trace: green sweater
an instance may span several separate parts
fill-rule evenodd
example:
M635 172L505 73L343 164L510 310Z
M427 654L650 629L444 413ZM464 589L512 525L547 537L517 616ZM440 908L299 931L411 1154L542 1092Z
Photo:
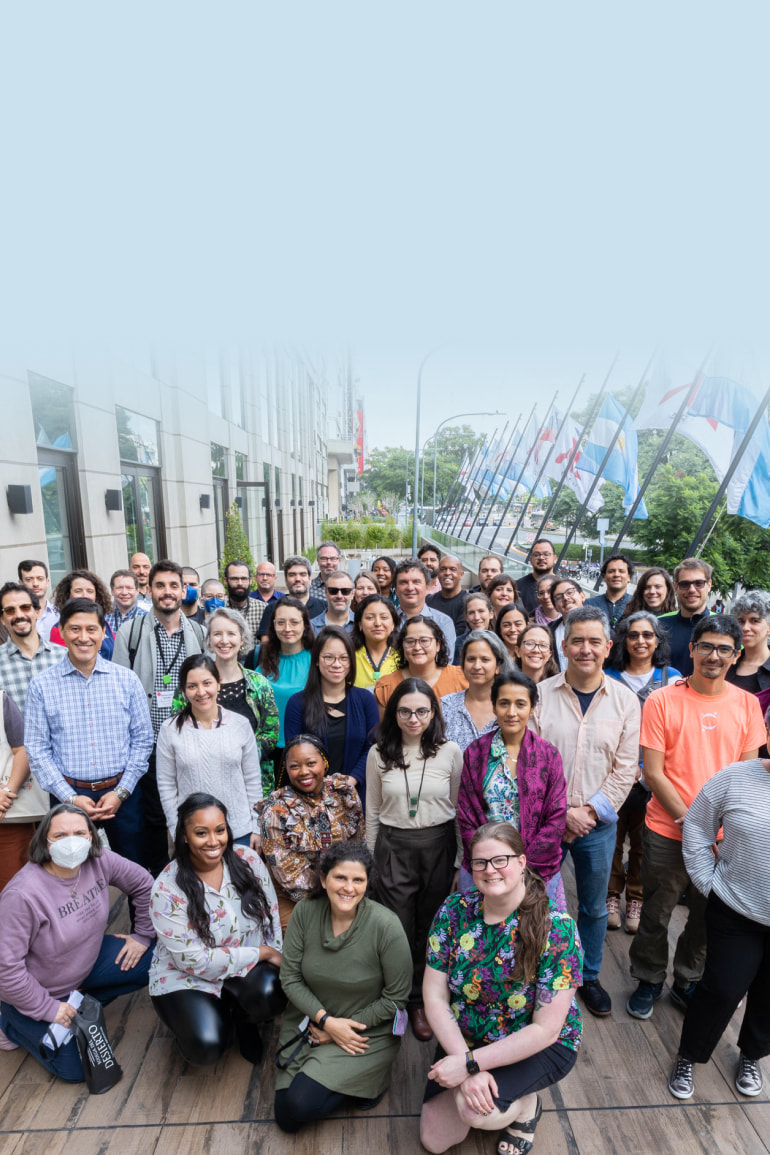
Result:
M289 1001L282 1023L280 1046L287 1042L297 1033L300 1021L308 1014L312 1020L322 1007L333 1017L350 1018L366 1024L369 1047L363 1055L349 1055L332 1042L313 1048L305 1045L287 1069L276 1071L276 1090L285 1089L300 1071L331 1091L355 1097L374 1098L387 1089L401 1038L392 1034L395 1011L406 1006L412 983L412 958L406 935L396 915L371 899L362 899L351 927L338 937L333 936L329 901L325 896L301 901L293 912L285 935L280 980Z

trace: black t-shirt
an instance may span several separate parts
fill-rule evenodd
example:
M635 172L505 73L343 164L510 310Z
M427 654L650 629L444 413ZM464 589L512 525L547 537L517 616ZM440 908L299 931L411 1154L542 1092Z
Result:
M464 609L468 594L465 590L461 590L458 594L450 598L444 598L440 592L426 597L426 603L432 608L449 616L454 623L457 636L467 631L464 613Z
M234 682L222 683L217 696L218 704L224 708L245 718L251 726L252 730L256 731L257 723L257 718L247 701L246 694L246 681L244 677Z
M581 708L582 714L585 715L598 689L590 692L579 692L573 688L574 692L578 698Z
M326 745L329 761L329 773L343 773L346 732L347 719L344 713L339 717L329 714L327 709L326 726ZM345 710L346 702L334 703L334 711Z
M531 573L520 578L516 578L516 585L519 599L525 607L528 613L533 614L539 605L537 594L537 585L541 577L546 575L541 575L536 577Z

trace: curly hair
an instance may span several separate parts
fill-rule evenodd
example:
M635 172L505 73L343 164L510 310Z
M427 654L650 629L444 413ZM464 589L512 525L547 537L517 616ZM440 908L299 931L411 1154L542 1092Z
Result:
M227 832L227 846L222 857L241 902L243 914L259 924L265 937L272 933L273 925L269 902L258 879L250 867L234 850L233 834L228 820L226 806L212 794L198 792L188 796L179 806L175 836L176 881L188 900L188 923L207 947L214 948L216 944L210 925L210 914L206 905L204 885L193 867L188 843L185 838L185 827L195 811L216 808L223 814Z
M87 581L94 586L96 596L92 600L100 605L105 615L111 612L113 607L113 600L106 586L97 575L85 569L74 569L64 576L59 582L54 592L53 599L56 608L60 613L65 604L72 596L70 591L76 579L81 579Z
M298 610L302 614L303 624L303 631L301 641L303 650L311 650L315 641L315 637L306 606L298 599L290 595L286 595L279 600L270 618L267 635L260 648L259 661L259 668L267 678L277 679L279 675L279 660L281 652L281 646L275 628L275 617L280 609L290 608Z
M394 644L394 648L397 654L399 669L408 668L408 663L404 650L404 642L409 626L419 623L426 626L439 643L435 661L436 666L440 668L448 666L451 662L445 636L441 628L435 620L420 614L406 620L403 624Z
M376 877L376 872L373 855L364 842L335 842L321 854L312 888L308 895L308 899L317 899L326 894L320 879L326 878L332 869L344 862L352 862L359 863L365 870L368 881L367 893L371 890Z

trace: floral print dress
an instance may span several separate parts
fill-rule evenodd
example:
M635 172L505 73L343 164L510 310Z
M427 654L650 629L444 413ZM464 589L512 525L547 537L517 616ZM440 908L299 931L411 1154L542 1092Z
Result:
M484 920L482 895L476 889L451 894L435 916L428 939L427 966L447 974L451 1009L470 1048L495 1042L530 1024L539 992L575 988L581 984L583 957L574 921L570 916L551 907L551 925L547 942L540 959L534 982L514 981L511 976L515 962L518 936L517 911L501 923L487 924ZM582 1037L582 1018L574 997L557 1042L576 1052Z

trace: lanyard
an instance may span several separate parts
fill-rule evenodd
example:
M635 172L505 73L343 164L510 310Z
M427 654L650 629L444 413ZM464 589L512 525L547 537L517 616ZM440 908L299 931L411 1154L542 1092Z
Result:
M416 818L423 785L427 758L423 758L423 765L418 792L416 797L412 796L409 788L407 770L403 770L408 811L409 818Z
M176 649L169 663L163 671L163 681L164 685L170 684L171 680L170 672L180 656L184 643L184 631L180 628L179 637ZM160 623L156 623L156 638L159 657L161 662L162 667L165 661L160 638Z
M376 665L368 649L368 647L364 646L367 658L372 668L374 681L378 681L381 676L381 668L384 663L391 652L390 647L386 647L382 657Z

